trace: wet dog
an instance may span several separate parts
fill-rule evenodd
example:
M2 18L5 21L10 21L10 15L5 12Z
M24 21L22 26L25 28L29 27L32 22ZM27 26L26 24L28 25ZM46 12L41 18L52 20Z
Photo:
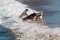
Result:
M42 20L43 18L43 13L39 13L39 15L36 14L38 13L34 13L30 15L24 18L23 17L23 21L32 20L34 22L38 21L36 20L39 19L42 21L44 20Z
M32 20L33 22L36 15L36 13L34 13L30 15L24 18L23 17L23 21Z

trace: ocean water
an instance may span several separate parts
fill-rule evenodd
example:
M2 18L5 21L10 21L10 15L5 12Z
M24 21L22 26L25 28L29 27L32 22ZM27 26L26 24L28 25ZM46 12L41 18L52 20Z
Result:
M0 26L0 40L16 40L15 36L9 28L6 28L1 25Z
M16 32L16 39L19 40L60 40L60 18L59 20L60 16L60 0L39 0L35 1L27 0L0 0L0 25L4 25L3 26L8 28L15 32ZM28 8L29 9L28 14L30 14L34 12L38 12L43 11L44 13L43 19L44 23L44 25L38 24L40 23L27 22L23 22L22 19L19 18L20 14L24 11L24 9Z

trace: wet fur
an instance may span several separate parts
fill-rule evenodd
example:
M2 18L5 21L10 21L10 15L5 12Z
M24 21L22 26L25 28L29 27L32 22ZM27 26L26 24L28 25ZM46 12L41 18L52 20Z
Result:
M34 22L38 20L36 19L40 19L40 16L43 16L41 14L37 16L36 17L36 13L34 13L30 15L24 18L23 17L23 21L32 20Z
M36 15L36 13L32 14L24 18L23 17L23 21L29 20L33 20L33 19Z

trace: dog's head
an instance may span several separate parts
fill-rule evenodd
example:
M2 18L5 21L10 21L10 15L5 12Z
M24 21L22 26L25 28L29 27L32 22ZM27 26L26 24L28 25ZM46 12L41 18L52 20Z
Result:
M38 14L35 19L35 20L40 19L42 19L43 15L43 12L42 12L38 13Z

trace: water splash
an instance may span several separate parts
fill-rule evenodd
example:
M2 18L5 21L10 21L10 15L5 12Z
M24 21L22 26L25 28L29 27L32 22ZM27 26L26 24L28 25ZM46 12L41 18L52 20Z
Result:
M0 3L0 8L1 6L0 13L2 16L0 16L1 17L0 21L1 19L2 21L0 24L6 26L6 27L12 29L15 33L16 31L16 36L17 40L60 40L60 31L59 30L60 28L49 28L49 27L44 25L43 27L42 25L35 23L23 22L19 17L20 14L26 9L28 5L20 3L14 0L5 0L6 1L4 1L4 0L0 1L1 2L3 3ZM28 7L29 11L28 14L31 14L32 12L36 12L36 11L29 8ZM10 17L10 18L3 20L3 17L7 17L5 16L9 17ZM4 13L3 14L3 12L4 12Z

